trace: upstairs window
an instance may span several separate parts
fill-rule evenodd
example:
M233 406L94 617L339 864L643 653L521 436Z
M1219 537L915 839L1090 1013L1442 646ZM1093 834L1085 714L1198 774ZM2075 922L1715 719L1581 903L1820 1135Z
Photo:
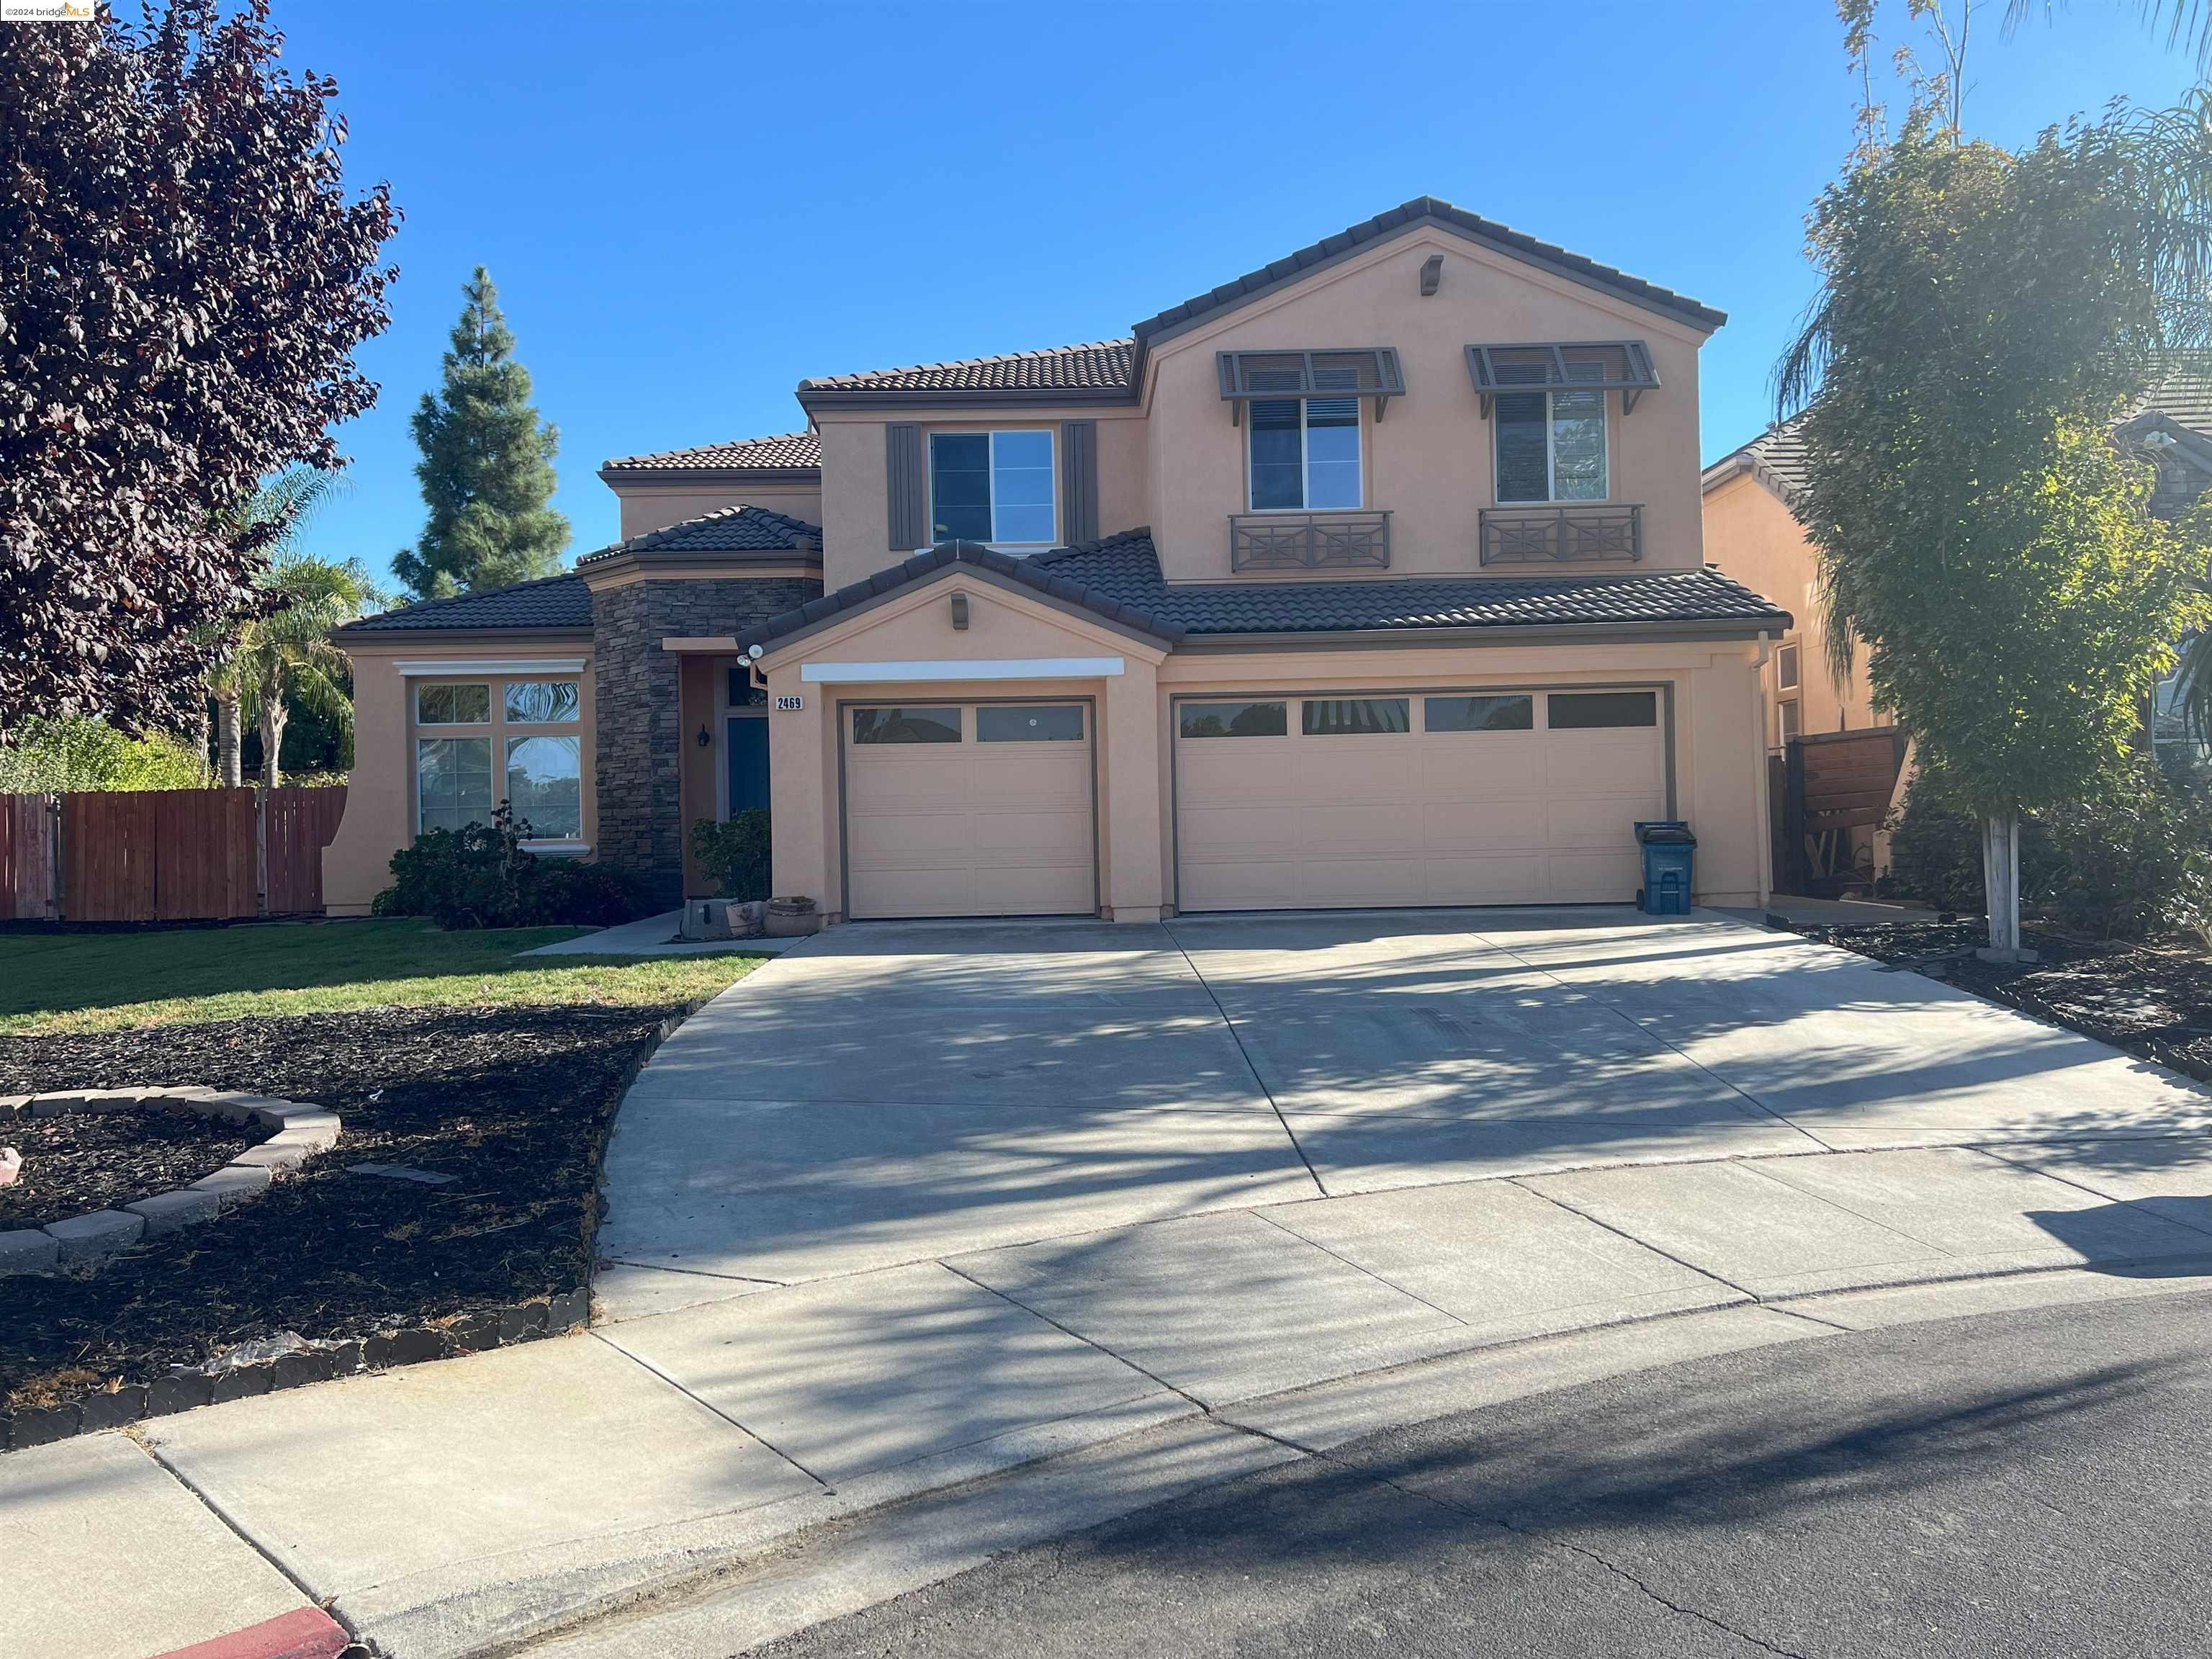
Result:
M998 545L1051 545L1056 538L1053 437L1049 429L1030 429L968 434L935 433L930 435L932 543L958 539Z
M1255 399L1249 404L1249 501L1251 511L1357 509L1363 501L1359 399L1356 397Z
M1606 500L1609 492L1605 390L1594 386L1589 390L1502 392L1495 396L1493 412L1496 498L1501 504ZM1599 367L1570 362L1565 367L1571 380L1601 380ZM1534 369L1522 371L1531 380L1537 379Z

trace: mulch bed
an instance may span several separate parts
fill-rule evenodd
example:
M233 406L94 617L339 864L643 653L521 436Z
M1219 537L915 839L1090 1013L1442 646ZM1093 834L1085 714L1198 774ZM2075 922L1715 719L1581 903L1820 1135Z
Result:
M1908 966L1996 1001L2021 1009L2204 1081L2212 1081L2212 962L2200 953L2178 948L2086 941L2029 930L2022 941L2042 958L2033 964L2007 965L1980 962L1972 951L1988 941L1985 923L1973 919L1954 923L1837 927L1801 927L1793 931L1890 963Z
M353 1339L571 1292L588 1284L601 1152L630 1068L677 1008L464 1010L427 1008L239 1021L89 1035L0 1039L0 1094L167 1082L246 1091L330 1107L344 1119L340 1146L217 1223L149 1239L90 1279L17 1276L0 1282L0 1402L18 1411L48 1407L115 1382L143 1382L254 1339L289 1331L308 1339ZM347 1172L358 1163L398 1165L457 1177L435 1185Z
M15 1183L0 1187L0 1231L36 1228L75 1216L121 1206L200 1180L275 1133L272 1129L180 1114L141 1110L97 1114L80 1113L15 1122L0 1128L0 1143L15 1146L25 1161Z

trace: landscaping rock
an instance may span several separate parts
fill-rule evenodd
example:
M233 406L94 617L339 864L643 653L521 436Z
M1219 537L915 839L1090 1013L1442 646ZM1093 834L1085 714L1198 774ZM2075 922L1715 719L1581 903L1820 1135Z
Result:
M31 1098L26 1109L27 1115L34 1118L59 1116L79 1109L84 1100L83 1091L42 1093Z
M295 1138L287 1130L238 1156L228 1168L258 1167L275 1172L279 1170L289 1172L298 1170L317 1149L307 1137Z
M33 1097L27 1095L0 1096L0 1122L9 1121L23 1115Z
M146 1414L147 1389L140 1385L126 1384L114 1389L88 1395L78 1402L80 1432L89 1433L123 1426L139 1420Z
M93 1112L106 1112L134 1110L139 1107L145 1091L138 1089L94 1089L82 1091L79 1106L75 1109Z
M115 1211L102 1211L53 1223L43 1230L58 1242L59 1263L64 1267L100 1261L136 1243L146 1228L142 1216Z
M58 1264L58 1242L46 1231L37 1230L0 1231L0 1276L52 1272Z
M149 1416L165 1415L210 1404L213 1398L214 1377L200 1371L179 1370L151 1383L148 1388L146 1412Z
M124 1206L125 1210L144 1218L146 1237L157 1237L216 1218L221 1208L221 1196L216 1191L189 1188L173 1190Z
M21 1450L70 1437L79 1431L80 1419L79 1407L74 1403L52 1409L17 1413L9 1419L8 1442L10 1449Z
M258 1121L279 1132L275 1139L300 1140L319 1152L336 1146L341 1132L341 1119L335 1114L316 1108L295 1107L283 1114L263 1109L254 1114Z
M225 1211L265 1191L273 1178L270 1169L261 1165L234 1163L210 1174L185 1189L215 1193L221 1209Z

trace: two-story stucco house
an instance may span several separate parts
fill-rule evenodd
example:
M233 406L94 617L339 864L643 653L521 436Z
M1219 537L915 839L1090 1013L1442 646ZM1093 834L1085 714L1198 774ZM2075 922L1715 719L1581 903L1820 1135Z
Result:
M828 919L1054 914L1147 921L1176 910L1630 901L1638 884L1635 820L1686 817L1698 831L1700 900L1753 904L1767 891L1764 663L1791 617L1704 562L1698 441L1698 349L1723 316L1675 293L1431 198L1419 198L1089 345L802 381L806 432L608 462L625 538L556 579L399 610L342 631L356 670L356 772L325 880L333 909L360 910L386 879L386 860L421 827L465 821L510 796L551 849L581 852L635 869L666 900L702 888L684 852L691 822L759 805L772 810L776 893L812 896Z

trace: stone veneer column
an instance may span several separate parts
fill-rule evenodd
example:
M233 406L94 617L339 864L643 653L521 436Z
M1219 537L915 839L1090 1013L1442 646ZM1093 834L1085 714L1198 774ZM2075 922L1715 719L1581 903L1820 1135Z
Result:
M681 731L677 656L660 648L664 637L743 636L751 629L821 594L819 580L781 577L762 579L646 579L593 593L597 817L596 857L643 877L653 899L672 908L681 901L684 836L680 797Z

